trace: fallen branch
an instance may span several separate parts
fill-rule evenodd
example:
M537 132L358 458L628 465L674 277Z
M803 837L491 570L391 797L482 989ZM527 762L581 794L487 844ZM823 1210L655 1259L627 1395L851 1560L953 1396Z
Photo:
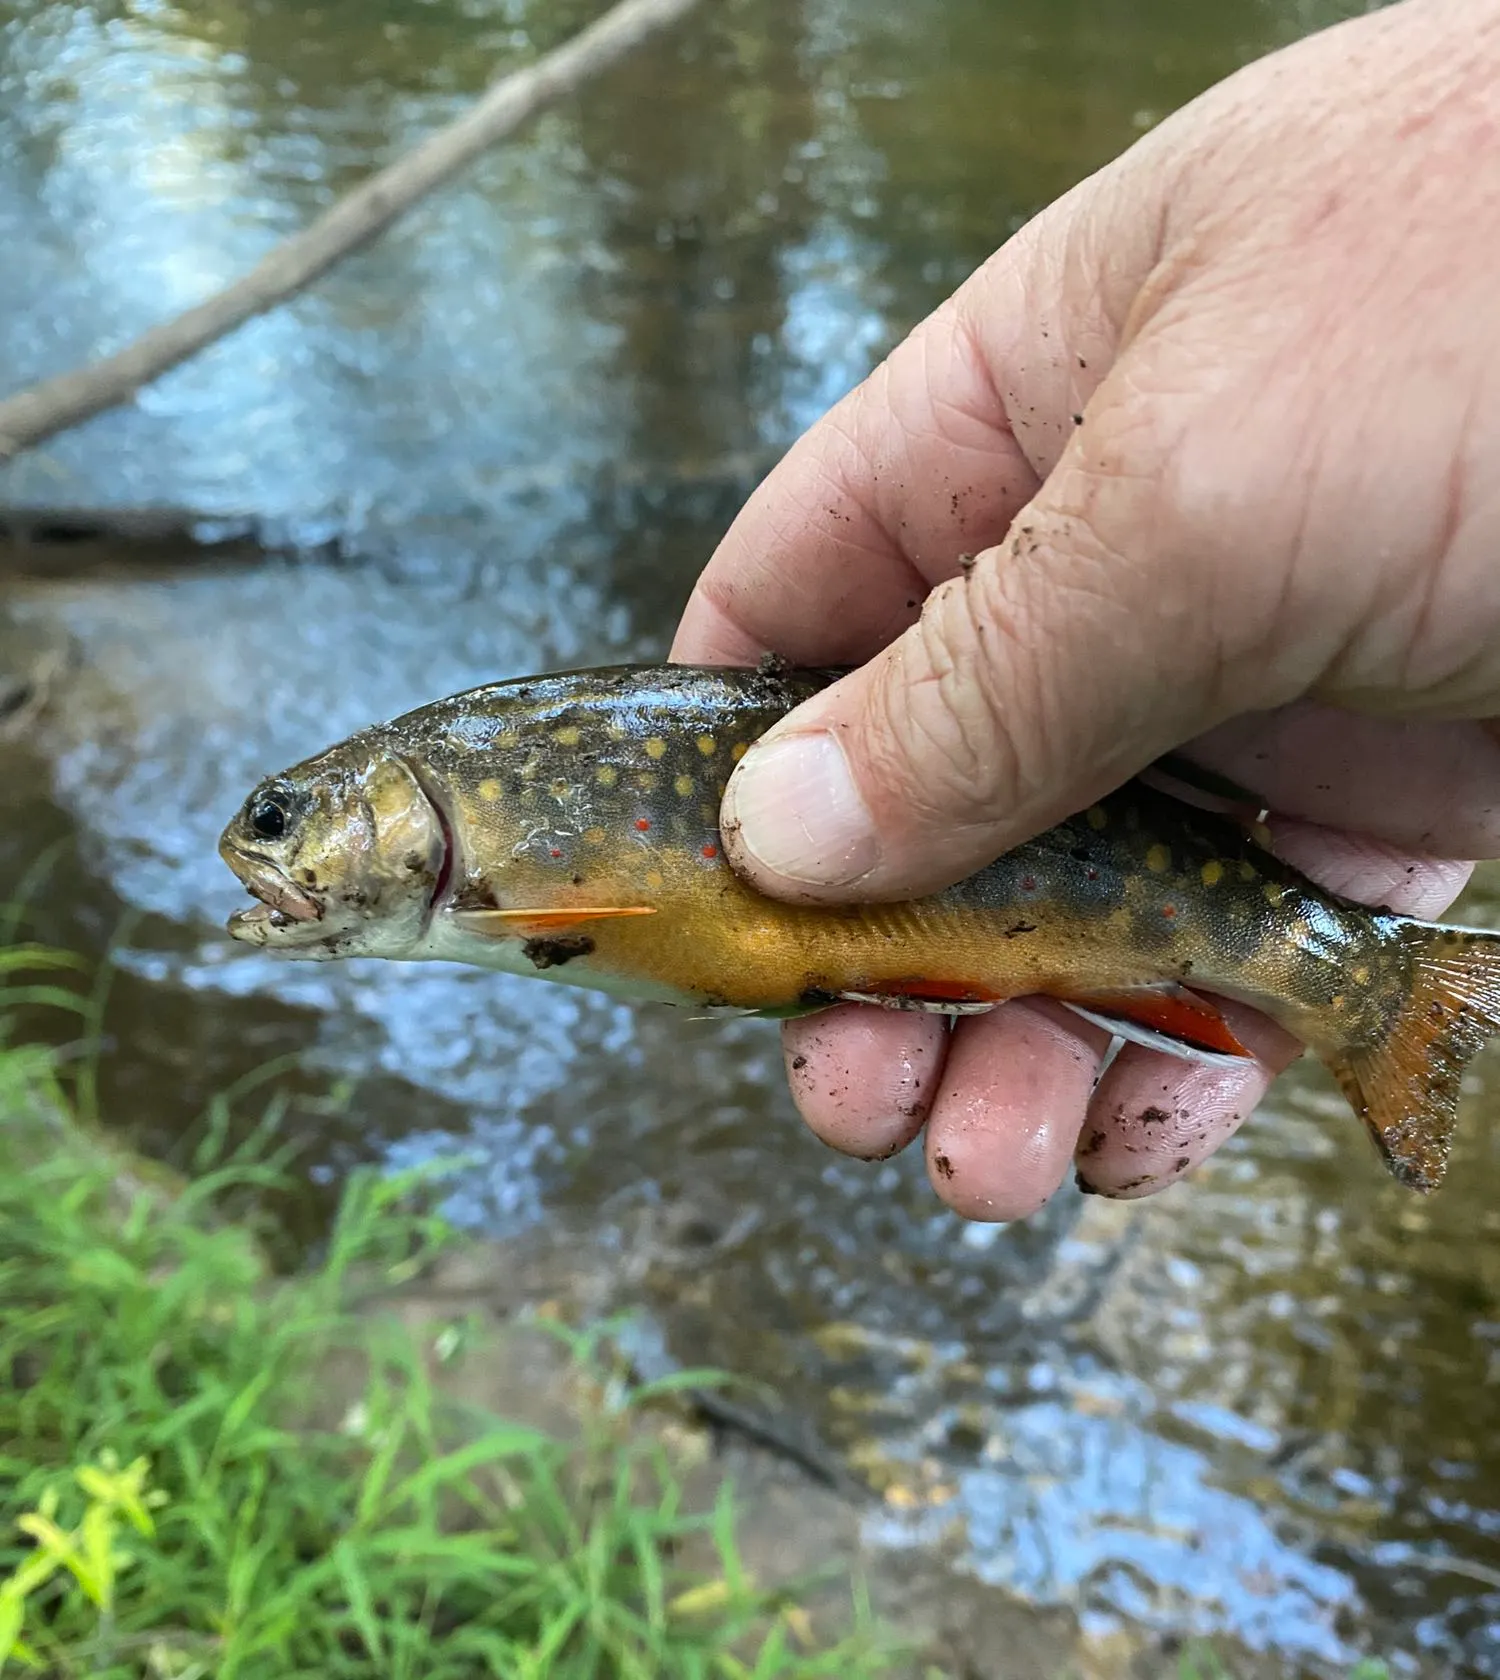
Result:
M697 0L624 0L564 45L495 84L474 107L343 197L307 229L283 242L242 278L184 313L151 329L120 352L34 386L0 402L0 462L133 396L138 390L253 317L287 300L348 254L362 246L493 145L691 9Z

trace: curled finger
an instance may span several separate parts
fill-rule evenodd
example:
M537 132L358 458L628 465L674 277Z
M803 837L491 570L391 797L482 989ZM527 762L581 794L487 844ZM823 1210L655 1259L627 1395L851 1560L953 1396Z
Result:
M1193 1061L1127 1044L1106 1071L1092 1097L1074 1157L1079 1188L1119 1199L1134 1199L1155 1193L1182 1179L1233 1135L1264 1097L1274 1079L1302 1053L1296 1040L1258 1011L1217 998L1213 1001L1251 1055L1239 1067Z
M949 1034L946 1020L936 1016L855 1004L836 1007L784 1024L783 1043L788 1080L794 1100L806 1124L823 1142L847 1155L868 1160L888 1159L910 1143L926 1120L943 1071Z
M960 1022L950 1044L946 1066L929 1118L925 1143L929 1175L941 1198L958 1213L978 1221L1009 1221L1035 1213L1063 1183L1109 1036L1046 999L1025 998Z

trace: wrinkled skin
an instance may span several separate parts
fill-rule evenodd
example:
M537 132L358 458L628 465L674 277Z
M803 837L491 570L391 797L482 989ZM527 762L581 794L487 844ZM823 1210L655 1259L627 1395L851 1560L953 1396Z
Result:
M1325 886L1417 915L1439 915L1464 885L1472 858L1500 855L1500 747L1487 721L1500 711L1500 351L1500 177L1476 164L1500 146L1500 0L1407 0L1254 64L1169 120L1026 227L793 450L745 509L701 578L679 629L674 657L748 662L769 647L800 663L868 663L783 722L732 778L723 811L732 862L767 893L797 899L898 898L950 882L1179 746L1265 796L1277 849ZM1297 1049L1269 1020L1240 1010L1233 1024L1258 1061L1244 1072L1186 1068L1130 1047L1095 1086L1105 1037L1030 999L958 1025L850 1009L787 1026L791 1086L808 1124L832 1146L863 1157L889 1154L922 1132L937 1193L971 1218L1019 1218L1043 1204L1076 1161L1099 1192L1146 1194L1189 1172L1239 1125ZM1124 1155L1150 1108L1181 1114L1152 1156Z

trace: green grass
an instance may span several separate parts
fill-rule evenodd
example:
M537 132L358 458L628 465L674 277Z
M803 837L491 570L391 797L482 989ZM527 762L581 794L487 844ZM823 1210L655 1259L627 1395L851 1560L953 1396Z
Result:
M321 1260L289 1281L272 1279L252 1235L215 1212L274 1181L276 1164L242 1158L206 1172L174 1197L130 1180L66 1117L72 1099L51 1053L0 1034L0 1674L241 1680L355 1676L397 1680L749 1677L875 1676L890 1667L856 1604L851 1637L819 1648L806 1615L785 1595L759 1592L738 1562L729 1491L708 1512L690 1513L659 1432L639 1427L637 1409L653 1395L618 1381L603 1338L574 1339L570 1354L593 1400L579 1436L565 1440L448 1402L431 1375L456 1332L432 1327L421 1337L357 1303L411 1275L446 1234L439 1222L414 1209L411 1185L361 1175L350 1185ZM14 946L0 949L0 1029L17 1008L68 1004L43 978L18 977L55 959ZM347 1390L330 1407L330 1369ZM687 1544L699 1550L694 1573L680 1561Z
M670 1386L632 1388L613 1359L608 1329L563 1338L582 1424L565 1440L452 1402L436 1373L469 1333L461 1324L406 1328L370 1306L416 1273L452 1234L423 1208L420 1183L359 1174L346 1189L330 1239L315 1264L278 1279L254 1233L254 1209L286 1170L274 1149L275 1098L247 1143L226 1156L231 1101L213 1104L188 1183L170 1183L112 1151L97 1128L96 1069L88 1056L65 1058L19 1035L37 1009L76 1013L84 1042L98 1041L105 985L86 990L74 960L15 943L15 925L0 915L0 1680L31 1673L63 1680L374 1680L806 1680L891 1674L899 1657L854 1593L841 1639L819 1635L793 1590L760 1591L736 1554L733 1493L726 1485L709 1511L690 1511L664 1432L641 1427L641 1411ZM1211 1650L1193 1647L1162 1680L1232 1680ZM1381 1664L1362 1664L1349 1680L1385 1680Z

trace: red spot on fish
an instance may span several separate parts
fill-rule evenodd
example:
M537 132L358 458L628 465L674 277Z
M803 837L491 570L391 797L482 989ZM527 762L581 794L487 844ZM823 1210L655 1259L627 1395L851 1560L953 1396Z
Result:
M702 854L705 858L712 859L718 855L718 846L711 844L705 844L702 848Z
M651 823L649 819L642 817L635 820L635 826L638 831L644 832L650 829Z
M1170 903L1162 907L1161 913L1165 918L1170 919L1174 918L1177 913L1176 907Z
M550 851L551 858L560 858L563 854L560 848L553 847Z
M1037 881L1035 877L1028 875L1022 879L1021 884L1022 891L1032 892L1037 889Z

